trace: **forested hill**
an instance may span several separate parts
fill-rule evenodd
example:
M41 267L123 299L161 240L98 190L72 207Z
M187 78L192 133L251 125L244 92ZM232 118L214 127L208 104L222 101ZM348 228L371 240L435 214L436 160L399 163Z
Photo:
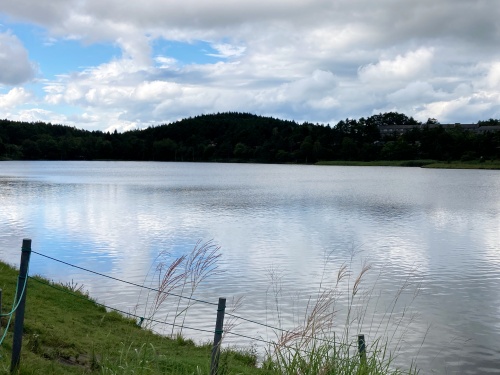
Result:
M347 119L331 126L288 121L242 113L225 113L199 116L164 125L121 133L108 133L82 130L67 126L42 123L31 123L0 120L0 159L39 160L95 160L102 159L113 160L176 161L245 161L269 163L311 163L321 160L399 160L422 159L450 160L487 159L500 159L500 131L477 132L461 126L444 127L432 121L427 124L421 124L412 118L398 113L391 112L357 120ZM487 120L484 124L498 125L498 120Z

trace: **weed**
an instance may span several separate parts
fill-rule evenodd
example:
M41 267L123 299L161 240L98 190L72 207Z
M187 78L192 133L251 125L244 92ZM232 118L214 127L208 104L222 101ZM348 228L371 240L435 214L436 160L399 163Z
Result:
M186 317L189 310L196 302L193 297L197 289L207 278L220 272L218 268L218 261L221 255L220 251L220 247L215 245L212 241L204 242L198 241L191 251L191 252L172 259L171 253L167 251L162 251L157 257L155 262L156 264L153 279L156 284L155 291L150 304L150 294L148 294L146 301L146 310L149 307L148 317L144 326L146 328L152 328L152 321L159 312L162 306L169 297L177 298L170 336L175 337L175 330L180 326L179 333L182 334L183 329ZM180 324L177 324L178 319L182 319Z
M321 374L358 375L414 374L419 373L412 361L408 370L401 370L395 367L393 350L397 352L407 330L403 324L410 324L412 319L404 320L409 313L409 305L400 310L398 302L403 292L415 287L413 298L417 297L419 288L410 282L410 276L402 285L383 313L377 310L380 300L374 297L374 286L368 288L362 287L372 267L364 262L355 277L347 264L340 266L331 284L327 286L326 277L322 278L316 295L308 299L303 321L292 329L276 331L276 341L267 349L262 368L273 374L294 375L317 375ZM365 356L359 355L356 335L368 329L369 336L374 338L366 348ZM270 278L279 284L273 286L275 303L279 303L279 296L281 289L277 272L273 271ZM375 320L375 315L383 317L379 320ZM276 305L277 312L281 309ZM277 319L281 319L280 312ZM373 314L370 320L369 313Z

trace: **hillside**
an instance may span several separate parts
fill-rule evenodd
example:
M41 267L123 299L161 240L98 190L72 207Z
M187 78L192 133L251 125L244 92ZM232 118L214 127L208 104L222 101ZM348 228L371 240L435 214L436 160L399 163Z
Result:
M500 159L500 131L476 132L460 126L441 126L437 124L421 124L405 115L391 112L357 120L347 119L332 126L306 123L300 124L289 121L243 113L223 113L199 116L168 124L123 133L82 130L67 126L42 123L31 123L0 120L0 160L103 160L237 162L280 163L311 163L330 160L358 161L431 159L442 161L458 160L462 161Z

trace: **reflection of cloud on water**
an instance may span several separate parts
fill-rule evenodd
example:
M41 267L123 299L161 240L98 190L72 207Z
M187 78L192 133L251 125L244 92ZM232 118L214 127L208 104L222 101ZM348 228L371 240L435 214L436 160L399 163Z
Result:
M447 232L464 233L464 231L469 231L475 229L478 224L482 226L481 219L477 217L472 217L469 212L455 210L451 211L444 208L434 207L426 212L429 223L437 230L446 230Z
M421 246L416 239L417 234L410 231L401 232L395 231L396 233L385 236L377 241L368 242L364 247L370 247L370 261L376 264L387 267L398 269L403 273L409 270L417 269L419 272L424 273L428 272L430 267L428 253L422 250Z
M482 230L476 230L471 234L476 242L483 242L483 252L485 260L495 264L500 268L500 201L498 201L495 211L493 208L480 217L476 217L475 224Z
M464 347L471 351L480 350L481 335L490 335L484 340L493 348L500 302L500 287L498 278L500 233L499 206L496 196L498 189L489 187L495 177L475 172L473 182L460 183L464 175L458 172L395 168L319 168L304 166L288 166L129 164L84 163L81 177L77 169L67 180L62 176L37 181L9 182L17 185L0 184L0 227L9 235L0 234L0 247L15 240L16 262L22 237L32 237L35 250L121 278L142 283L156 255L162 250L170 250L172 259L191 250L196 241L213 239L222 249L221 268L226 271L201 287L199 297L216 302L218 296L249 295L243 316L259 320L269 307L269 270L275 267L284 270L283 287L286 297L298 295L294 302L284 303L283 309L296 307L317 291L318 281L332 282L340 265L351 260L352 249L361 251L350 263L354 273L359 272L363 258L374 266L363 287L369 288L377 281L377 293L383 301L404 282L408 274L425 285L417 307L425 318L416 321L416 328L407 342L418 345L427 323L432 323L432 342L425 348L427 360L434 350L446 346L449 337L464 339L471 337L477 342ZM55 278L74 279L104 302L128 308L138 302L137 289L111 280L103 280L38 258L37 270L47 269ZM479 203L472 200L457 200L470 195L467 186L457 189L460 184L486 186L488 199ZM212 329L214 310L206 313ZM194 314L194 323L206 318ZM254 332L256 327L247 327L247 332Z

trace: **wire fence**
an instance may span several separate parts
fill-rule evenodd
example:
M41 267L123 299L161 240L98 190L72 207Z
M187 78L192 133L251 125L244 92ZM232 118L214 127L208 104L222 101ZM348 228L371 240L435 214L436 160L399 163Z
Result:
M212 302L201 299L165 291L155 288L114 277L79 266L70 263L47 255L36 251L32 251L34 254L68 266L74 268L102 277L150 291L208 305L217 306L217 303ZM98 305L108 309L139 320L139 325L144 321L149 321L155 323L183 329L208 333L214 333L214 331L209 329L198 328L162 321L149 317L142 316L100 303L94 302ZM238 320L273 330L275 332L279 332L286 335L294 335L298 332L278 327L252 319L247 318L233 313L225 312L226 315ZM260 337L256 337L235 332L231 329L224 332L225 334L243 338L273 346L278 345L277 341L266 340ZM65 289L43 281L41 279L29 277L37 282L70 294L79 298L87 299L87 297L73 293ZM340 343L334 339L308 335L300 336L305 339L320 341L332 344L336 344ZM357 344L342 342L342 344L353 348L358 348ZM281 346L292 348L291 346L280 344ZM308 352L304 348L303 351Z
M196 302L217 306L217 303L210 302L195 298L181 295L169 292L167 292L154 288L132 282L124 280L101 273L82 267L63 261L35 251L31 251L33 253L46 258L66 265L90 273L110 279L115 281L145 289L151 291L168 295L183 299L190 300Z
M152 318L145 317L140 315L129 312L92 300L93 303L106 309L118 312L122 314L126 317L130 317L138 319L140 324L143 321L149 321L160 324L196 331L209 333L213 333L213 330L204 329L191 327L162 321ZM46 282L36 277L29 276L30 279L36 282L47 286L72 296L78 298L85 300L89 299L87 296L78 294L48 282Z
M74 297L89 301L110 311L115 311L129 318L134 318L138 320L137 325L142 326L143 321L169 326L175 328L190 330L200 332L214 334L214 345L212 353L212 369L217 367L219 350L222 333L266 344L271 348L286 348L311 354L307 345L286 345L291 341L273 341L262 338L240 333L234 331L235 324L231 324L229 329L223 330L222 324L224 314L234 319L239 320L262 327L273 330L277 337L279 333L286 337L286 335L293 337L298 335L303 340L322 341L332 345L339 344L335 339L335 334L333 339L315 336L307 335L300 331L288 330L231 313L225 312L225 299L220 298L218 304L198 298L175 293L125 280L86 268L31 250L31 240L23 240L23 257L25 252L24 241L29 245L28 251L39 256L94 275L139 288L158 293L158 295L173 296L191 303L200 303L213 306L218 306L217 321L215 330L184 325L184 319L182 324L155 319L153 314L149 317L121 309L98 302L86 294L78 293L67 286L46 281L41 277L31 277L28 272L29 254L26 261L21 260L21 269L16 288L15 296L11 311L2 315L0 305L0 317L9 317L8 322L0 339L1 346L6 336L14 314L22 303L21 315L24 320L24 301L28 279ZM22 322L20 330L18 326L17 317L15 331L19 331L18 335L14 331L14 343L19 349L13 350L12 369L16 369L19 364L19 356L22 337ZM340 344L348 348L356 348L360 350L360 355L366 355L365 348L364 335L358 335L358 346L344 341ZM20 336L19 343L16 343L16 336ZM221 303L223 299L223 308L221 311ZM222 313L222 321L219 320Z

